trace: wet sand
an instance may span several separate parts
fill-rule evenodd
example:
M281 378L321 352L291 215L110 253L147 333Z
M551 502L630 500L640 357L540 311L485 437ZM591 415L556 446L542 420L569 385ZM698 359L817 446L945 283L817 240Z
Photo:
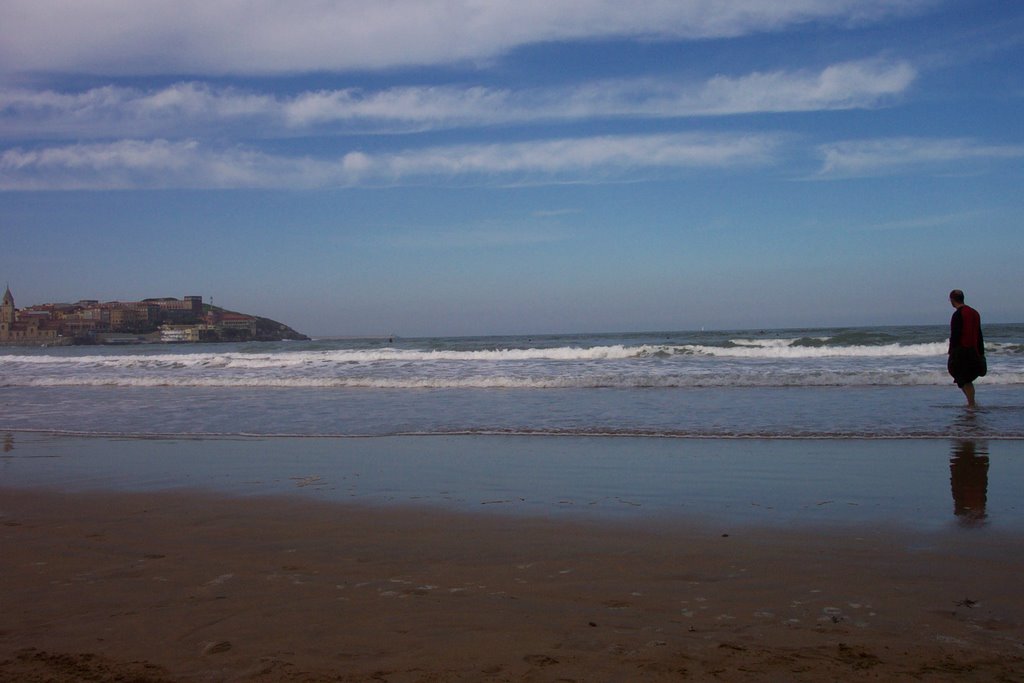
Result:
M549 516L579 520L665 517L703 521L709 524L745 524L779 528L895 524L923 532L963 526L1024 534L1024 440L682 439L481 435L360 438L142 438L8 433L0 451L0 486L15 488L57 488L68 491L110 490L144 492L186 488L233 496L280 496L387 507L408 504L473 514Z
M548 516L477 514L405 505L375 506L287 497L240 497L192 491L62 492L34 488L0 488L0 681L327 681L619 681L1024 680L1024 539L1017 533L949 526L933 533L863 524L789 530L655 517L606 520Z

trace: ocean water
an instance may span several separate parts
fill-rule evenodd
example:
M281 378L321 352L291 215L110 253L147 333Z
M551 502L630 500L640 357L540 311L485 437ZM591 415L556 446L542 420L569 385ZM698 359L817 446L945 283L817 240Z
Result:
M115 435L394 436L398 435L533 434L756 438L1024 438L1024 324L984 326L990 374L977 382L980 410L968 411L945 369L946 326L402 339L321 339L305 342L0 349L0 430Z

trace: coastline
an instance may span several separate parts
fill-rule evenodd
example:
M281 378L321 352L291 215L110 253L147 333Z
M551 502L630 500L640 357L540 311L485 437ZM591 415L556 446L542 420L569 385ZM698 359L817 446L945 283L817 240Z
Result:
M6 489L2 491L0 571L4 574L0 620L0 680L281 681L738 680L1010 680L1024 675L1024 611L1018 589L1024 542L1019 534L920 533L881 528L740 529L662 519L605 521L458 513L406 505L387 508L280 497L233 497L193 491L72 493Z

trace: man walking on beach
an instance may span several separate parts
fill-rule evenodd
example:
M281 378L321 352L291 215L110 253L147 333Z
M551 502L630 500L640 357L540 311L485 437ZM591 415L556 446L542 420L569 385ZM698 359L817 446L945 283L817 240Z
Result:
M949 295L951 305L956 309L951 317L947 368L954 381L967 398L967 405L971 408L976 406L973 382L977 377L985 375L987 371L979 312L964 303L964 292L955 288Z

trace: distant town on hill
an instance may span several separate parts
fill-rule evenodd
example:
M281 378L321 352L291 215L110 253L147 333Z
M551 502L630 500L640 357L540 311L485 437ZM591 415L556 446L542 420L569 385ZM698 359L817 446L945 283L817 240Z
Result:
M258 316L232 311L204 303L201 296L186 296L182 298L149 298L133 302L85 300L69 303L38 304L21 309L16 308L13 296L7 286L0 309L0 345L44 345L209 342L308 340L306 336L279 322Z

